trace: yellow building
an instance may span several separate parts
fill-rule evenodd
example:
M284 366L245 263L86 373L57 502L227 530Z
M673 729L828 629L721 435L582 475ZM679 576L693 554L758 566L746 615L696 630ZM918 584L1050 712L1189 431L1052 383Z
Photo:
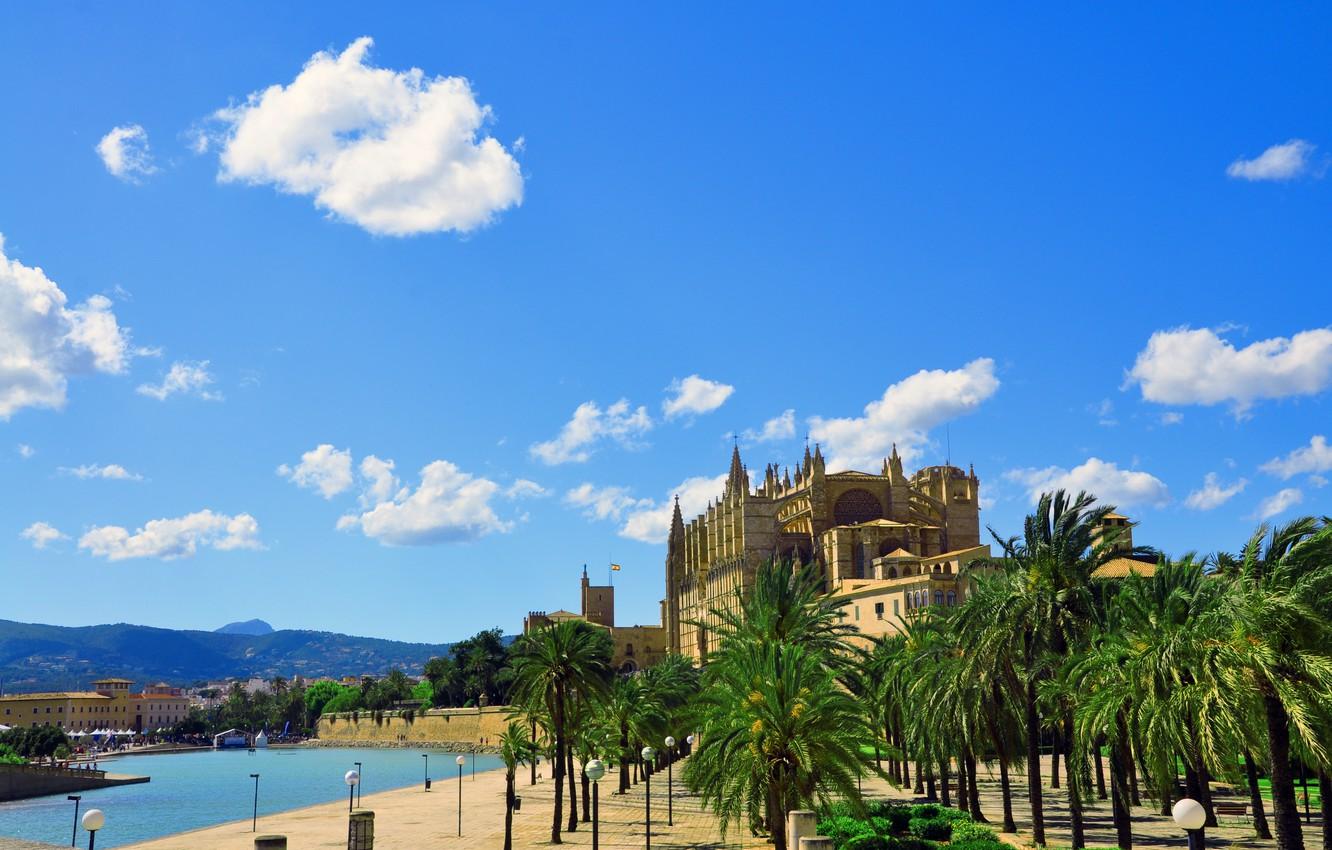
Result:
M592 585L584 565L580 588L581 614L562 610L552 611L531 611L524 619L524 635L546 624L571 620L582 620L608 630L614 646L612 660L613 669L625 675L652 665L664 658L669 650L667 631L662 625L616 626L614 614L614 587L610 585Z
M979 481L975 474L950 465L925 467L907 477L895 446L878 474L856 471L828 473L818 445L796 465L794 476L769 464L761 483L754 489L736 447L721 498L686 524L677 502L667 545L665 617L671 649L701 661L716 645L709 628L715 626L713 611L733 609L737 592L747 592L760 565L775 558L817 565L827 593L857 593L868 601L870 590L881 595L866 604L882 603L886 623L894 601L903 617L908 604L947 604L967 591L961 575L972 561L989 556L988 547L980 544Z
M94 691L20 694L0 697L0 725L19 727L55 726L69 732L101 729L142 731L168 727L184 719L188 708L188 699L177 689L161 684L147 688L140 694L130 694L131 679L106 678L94 681Z

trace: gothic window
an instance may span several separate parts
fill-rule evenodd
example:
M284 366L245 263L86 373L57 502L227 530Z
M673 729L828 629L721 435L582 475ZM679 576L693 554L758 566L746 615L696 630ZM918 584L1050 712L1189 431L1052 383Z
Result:
M632 657L634 654L633 646L632 643L626 643L625 650L624 654L628 657Z
M942 591L934 591L934 605L938 606L942 606L944 603L944 596Z
M947 595L947 603L948 607L955 607L956 603L956 593L950 590Z
M890 567L888 573L888 579L897 579L898 575L896 567Z
M852 489L842 494L834 503L834 524L839 526L856 524L882 518L883 510L878 498L865 489Z
M853 548L853 564L854 576L857 578L865 578L865 555L863 546L855 545Z
M905 548L901 540L896 537L888 537L882 541L879 547L879 555L887 555L899 549Z

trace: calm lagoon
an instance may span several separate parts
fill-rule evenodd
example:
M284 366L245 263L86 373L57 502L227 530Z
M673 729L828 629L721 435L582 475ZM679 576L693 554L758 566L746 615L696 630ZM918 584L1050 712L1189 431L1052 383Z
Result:
M423 783L425 759L436 782L457 776L456 753L433 749L279 748L248 752L244 750L201 751L175 754L130 756L104 760L100 766L114 773L151 776L150 783L83 792L81 811L98 807L106 814L106 825L98 834L96 846L109 848L251 817L254 798L253 772L260 774L258 811L262 815L348 798L343 776L358 761L362 762L364 795ZM69 845L74 804L61 795L0 804L0 836ZM496 755L466 755L465 776L471 771L473 757L477 772L502 766ZM88 836L80 830L78 846L86 846Z

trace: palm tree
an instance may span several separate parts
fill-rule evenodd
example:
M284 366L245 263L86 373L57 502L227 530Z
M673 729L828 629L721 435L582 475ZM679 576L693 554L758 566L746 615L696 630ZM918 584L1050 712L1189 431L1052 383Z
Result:
M512 850L512 822L514 806L516 797L515 782L516 771L521 764L535 759L535 746L524 724L517 720L511 720L499 739L500 754L506 770L506 801L504 850Z
M573 699L578 696L588 699L598 699L605 695L610 674L611 642L607 631L579 620L571 620L548 624L523 636L513 646L513 679L511 698L517 704L538 706L548 714L551 722L550 731L554 739L553 776L555 783L555 801L551 834L551 843L561 844L560 827L563 816L563 781L566 774L570 729L567 721ZM571 804L571 831L577 827L576 812ZM570 789L572 798L573 779L570 775Z
M1319 732L1329 727L1329 685L1332 681L1332 661L1327 650L1332 633L1326 609L1328 595L1332 590L1332 525L1307 517L1273 529L1261 525L1249 539L1239 557L1218 558L1225 589L1216 614L1216 627L1225 647L1219 666L1229 676L1228 683L1235 690L1255 689L1266 729L1278 850L1303 850L1304 846L1291 766L1292 731L1302 739L1312 760L1319 765L1329 765L1329 753Z

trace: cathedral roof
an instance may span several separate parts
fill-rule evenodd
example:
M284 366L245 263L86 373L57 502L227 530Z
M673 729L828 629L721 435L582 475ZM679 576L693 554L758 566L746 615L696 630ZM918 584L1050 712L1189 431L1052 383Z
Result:
M1131 574L1137 574L1147 578L1155 575L1156 567L1155 562L1146 562L1124 557L1118 557L1110 560L1095 569L1091 576L1096 579L1111 578L1124 578Z
M882 557L893 559L912 559L919 560L920 557L902 548L898 548L898 549Z

